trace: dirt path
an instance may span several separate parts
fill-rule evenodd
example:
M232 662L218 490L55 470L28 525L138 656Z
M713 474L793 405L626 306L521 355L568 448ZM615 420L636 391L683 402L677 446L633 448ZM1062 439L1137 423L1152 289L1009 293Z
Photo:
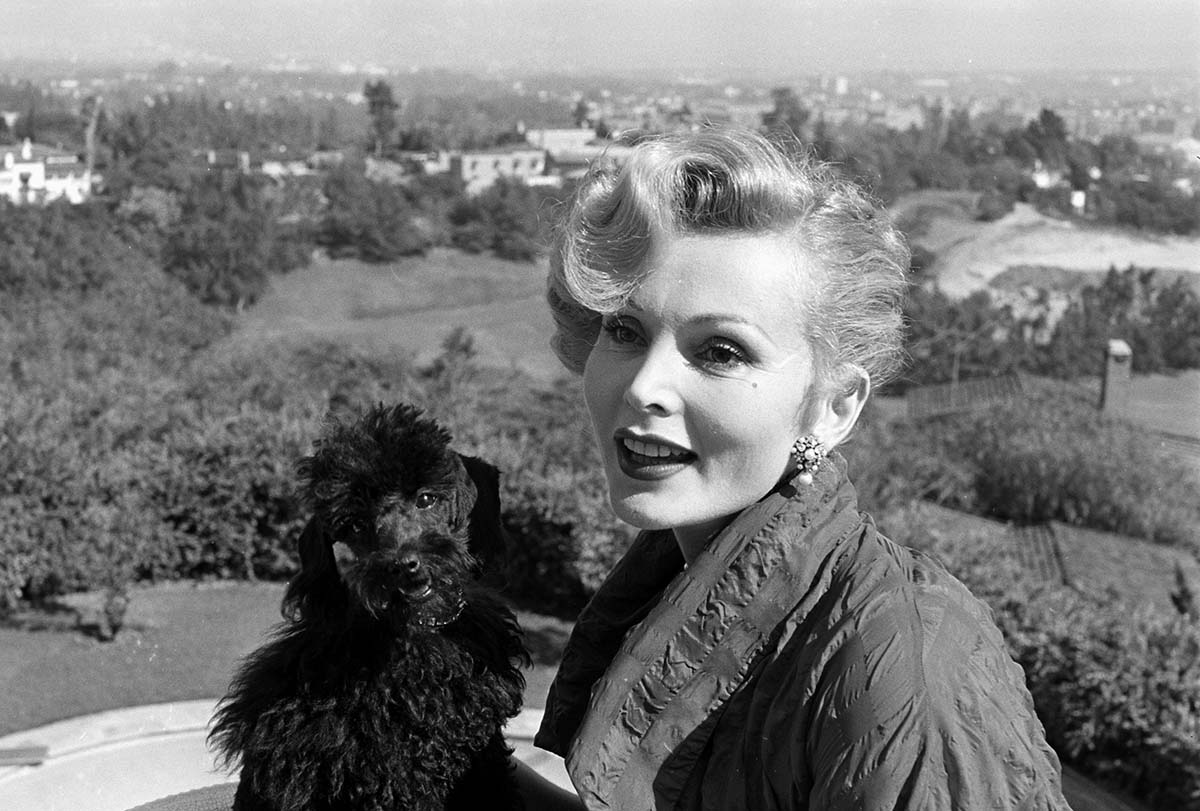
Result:
M1112 229L1092 228L1043 216L1025 204L1019 204L1012 214L996 222L981 224L975 238L958 241L939 255L935 267L942 288L952 296L964 296L987 285L994 278L1011 267L1036 266L1102 274L1112 267L1124 269L1130 265L1193 274L1200 282L1200 239L1171 236L1152 236Z
M1008 216L987 224L973 219L969 200L960 192L924 191L905 196L892 207L893 214L908 231L911 242L937 254L933 270L942 289L953 297L964 297L977 290L985 289L993 279L1011 268L1026 266L1102 274L1114 265L1121 270L1131 265L1193 275L1200 289L1200 238L1147 234L1125 229L1095 227L1044 216L1028 204L1018 203Z

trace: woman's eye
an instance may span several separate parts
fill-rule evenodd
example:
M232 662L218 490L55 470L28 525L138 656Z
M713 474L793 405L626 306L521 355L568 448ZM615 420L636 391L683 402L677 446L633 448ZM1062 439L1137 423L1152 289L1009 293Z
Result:
M434 506L441 500L437 494L425 492L417 495L415 502L415 506L419 509L427 509Z
M639 335L635 329L626 321L620 318L606 319L603 323L603 328L614 343L621 344L633 343L639 341Z
M725 341L714 341L703 348L699 354L700 358L706 363L716 366L729 366L748 362L748 356L742 349L735 344Z

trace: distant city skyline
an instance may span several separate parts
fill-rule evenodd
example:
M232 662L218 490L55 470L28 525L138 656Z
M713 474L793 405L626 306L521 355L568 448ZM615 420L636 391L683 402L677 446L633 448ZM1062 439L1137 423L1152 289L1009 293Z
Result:
M58 59L75 58L89 61L222 60L254 65L289 59L309 63L533 71L628 72L642 69L724 75L799 75L813 72L1091 70L1181 69L1200 74L1200 2L1189 0L797 0L297 0L0 0L0 58Z

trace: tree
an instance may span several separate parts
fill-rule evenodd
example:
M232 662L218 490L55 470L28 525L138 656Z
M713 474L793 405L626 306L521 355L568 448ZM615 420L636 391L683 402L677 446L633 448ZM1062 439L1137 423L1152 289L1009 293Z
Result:
M1136 170L1141 165L1141 157L1137 142L1129 135L1107 135L1102 137L1097 146L1099 157L1099 166L1107 176L1119 172Z
M1012 372L1021 367L1024 355L1022 338L1009 309L994 305L986 291L979 291L960 301L955 301L936 288L914 287L905 302L905 321L909 326L905 349L913 362L901 385L951 382Z
M910 171L917 188L929 188L953 190L966 188L970 177L969 169L961 159L954 155L943 153L924 153L917 156Z
M789 87L778 87L772 90L773 109L761 114L762 125L767 134L803 140L805 126L811 115L809 110L805 108L793 89Z
M284 272L305 263L311 250L304 233L282 227L275 209L262 192L261 181L237 172L200 175L181 195L178 218L168 227L163 252L164 271L182 281L191 292L207 304L239 308L252 303L264 292L271 274Z
M1065 168L1067 162L1068 144L1068 134L1065 122L1056 112L1044 107L1038 117L1029 123L1026 128L1027 139L1033 147L1038 157L1048 168L1059 169Z
M1026 131L1020 130L1011 130L1004 136L1004 151L1006 155L1014 160L1022 167L1032 168L1039 155L1037 148L1030 140Z
M1149 313L1152 324L1160 332L1164 363L1167 367L1177 369L1200 368L1200 298L1193 287L1189 286L1183 277L1179 277L1170 285L1158 291Z
M320 150L330 150L338 148L342 143L340 124L336 107L331 105L317 126L316 146Z
M371 120L370 129L372 148L376 157L381 157L391 145L393 135L397 127L396 115L399 105L394 99L390 85L382 80L365 84L364 91L368 107L368 114Z
M574 124L576 128L585 128L594 126L597 120L596 105L585 97L581 97L577 102L572 113Z
M463 197L450 209L449 218L452 229L452 243L462 250L475 253L491 250L497 257L520 261L532 261L538 255L540 234L539 212L540 200L533 190L518 181L503 178L475 197Z
M981 193L975 207L975 219L985 222L991 222L1002 218L1013 211L1015 202L1014 198L1009 196L995 188L989 188Z
M977 140L971 124L969 111L963 107L952 111L946 122L946 136L941 148L943 152L955 156L968 164L976 162L977 154Z
M38 106L36 96L31 95L24 115L18 117L14 129L14 134L17 141L27 140L38 141Z
M818 117L813 127L812 140L812 148L817 157L826 161L839 161L842 157L840 148L836 140L833 136L829 125L822 112Z
M1111 338L1126 339L1133 351L1133 371L1152 372L1168 368L1200 368L1200 297L1182 278L1165 287L1157 283L1154 270L1131 265L1122 272L1112 266L1100 284L1086 286L1057 323L1050 344L1041 351L1040 371L1060 377L1099 373L1101 361L1101 350Z
M945 142L946 129L948 125L946 113L940 101L935 101L931 104L924 99L921 104L924 117L924 126L920 129L919 142L919 153L927 155L933 155L940 152Z
M255 301L265 289L269 272L270 244L270 218L246 179L239 175L226 182L218 176L198 182L189 190L182 203L182 215L168 235L164 251L164 270L179 279L205 303L240 308Z
M363 174L360 167L344 166L330 172L325 181L324 192L329 202L328 209L319 229L318 240L335 255L356 256L368 262L387 262L406 255L422 254L429 247L430 239L419 223L421 214L400 186L370 181Z

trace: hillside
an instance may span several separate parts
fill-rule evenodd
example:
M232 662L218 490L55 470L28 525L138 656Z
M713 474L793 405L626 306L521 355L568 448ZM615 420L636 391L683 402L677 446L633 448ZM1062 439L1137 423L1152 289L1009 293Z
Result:
M411 257L392 264L373 265L353 260L316 259L309 267L272 279L269 290L259 303L238 315L232 340L248 347L264 341L304 342L320 338L355 345L374 351L399 352L423 362L436 355L444 338L456 327L465 327L474 337L479 360L489 366L516 367L543 381L565 373L548 346L552 325L543 297L545 263L518 263L437 248L424 257ZM1200 369L1173 375L1137 376L1126 417L1168 433L1200 438ZM978 227L974 223L953 214L954 205L941 203L937 209L948 214L933 221L930 232L940 237ZM1099 397L1099 381L1085 381ZM1200 257L1196 275L1200 280Z
M273 279L267 293L258 304L239 315L234 340L251 345L258 341L303 341L319 338L357 345L368 349L405 353L422 362L437 354L444 338L456 327L464 327L473 335L480 362L495 366L516 366L542 380L554 377L561 368L548 345L552 323L543 298L545 264L513 262L446 249L433 249L427 256L407 258L391 264L373 265L353 260L316 259L309 267Z

